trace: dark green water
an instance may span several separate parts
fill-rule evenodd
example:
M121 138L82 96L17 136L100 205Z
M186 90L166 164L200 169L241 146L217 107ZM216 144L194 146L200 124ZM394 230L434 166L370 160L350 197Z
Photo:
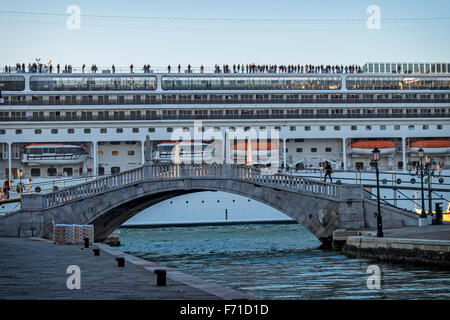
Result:
M252 294L260 298L271 299L399 299L403 300L418 299L450 299L450 275L449 270L382 263L366 259L350 259L337 252L316 249L320 242L299 225L241 225L239 226L218 226L146 229L121 229L120 238L122 245L119 249L197 277ZM367 284L368 276L367 267L374 264L379 266L381 271L381 289L368 289Z

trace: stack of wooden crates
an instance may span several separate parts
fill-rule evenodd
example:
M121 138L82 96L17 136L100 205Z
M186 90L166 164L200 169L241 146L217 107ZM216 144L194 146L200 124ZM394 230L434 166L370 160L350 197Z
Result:
M94 239L94 225L83 225L55 224L53 228L53 242L56 244L84 244L84 238L89 238L89 243L93 245Z

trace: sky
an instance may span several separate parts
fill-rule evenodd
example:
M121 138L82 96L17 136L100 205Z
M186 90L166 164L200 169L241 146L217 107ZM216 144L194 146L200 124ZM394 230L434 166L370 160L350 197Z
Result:
M38 57L44 62L51 60L53 64L88 65L126 67L132 64L138 68L146 63L155 68L176 64L212 67L216 64L250 63L263 64L362 64L370 62L450 62L450 0L425 1L421 0L365 0L349 1L235 0L218 1L212 0L166 0L162 1L118 0L47 0L33 1L18 0L10 1L0 0L0 66L32 62ZM367 12L369 6L376 6L379 10L379 29L373 29L373 11ZM69 6L77 6L81 12L78 21L73 11L67 13Z

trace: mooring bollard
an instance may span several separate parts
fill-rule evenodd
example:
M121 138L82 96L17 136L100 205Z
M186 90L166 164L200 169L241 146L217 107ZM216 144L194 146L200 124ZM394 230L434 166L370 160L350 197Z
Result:
M89 248L89 238L84 238L84 246L85 248Z
M116 258L117 263L118 261L118 267L124 267L125 265L125 259L122 257L118 257L119 258Z
M100 250L97 248L93 249L93 251L95 256L99 256L100 254Z
M166 270L158 269L156 270L154 270L154 272L157 276L157 286L166 286Z

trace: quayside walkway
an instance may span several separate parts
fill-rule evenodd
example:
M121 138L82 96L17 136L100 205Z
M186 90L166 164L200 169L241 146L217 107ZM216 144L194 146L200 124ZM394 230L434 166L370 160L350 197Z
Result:
M48 240L28 238L0 238L0 299L81 299L86 300L93 299L97 300L106 299L129 299L188 300L247 299L255 298L250 295L214 284L155 264L126 254L102 244L95 245L88 248L70 245L55 245ZM81 272L80 283L81 289L68 289L66 284L69 277L73 273L66 273L69 265L77 265ZM156 286L157 281L154 269L167 269L167 286ZM117 267L116 256L125 257L125 267ZM93 254L92 248L100 248L100 257Z
M219 191L233 193L259 201L281 211L298 222L323 242L329 242L335 229L356 229L376 227L376 202L368 198L361 185L342 184L338 185L287 174L273 173L249 166L225 164L221 165L200 164L196 165L153 165L149 164L139 168L46 194L36 194L24 195L22 201L22 210L0 219L0 236L35 236L51 238L54 224L60 223L71 224L94 224L96 241L102 241L118 227L137 213L159 202L184 194L206 191ZM382 205L383 222L385 226L417 226L418 216L412 212L390 206Z

